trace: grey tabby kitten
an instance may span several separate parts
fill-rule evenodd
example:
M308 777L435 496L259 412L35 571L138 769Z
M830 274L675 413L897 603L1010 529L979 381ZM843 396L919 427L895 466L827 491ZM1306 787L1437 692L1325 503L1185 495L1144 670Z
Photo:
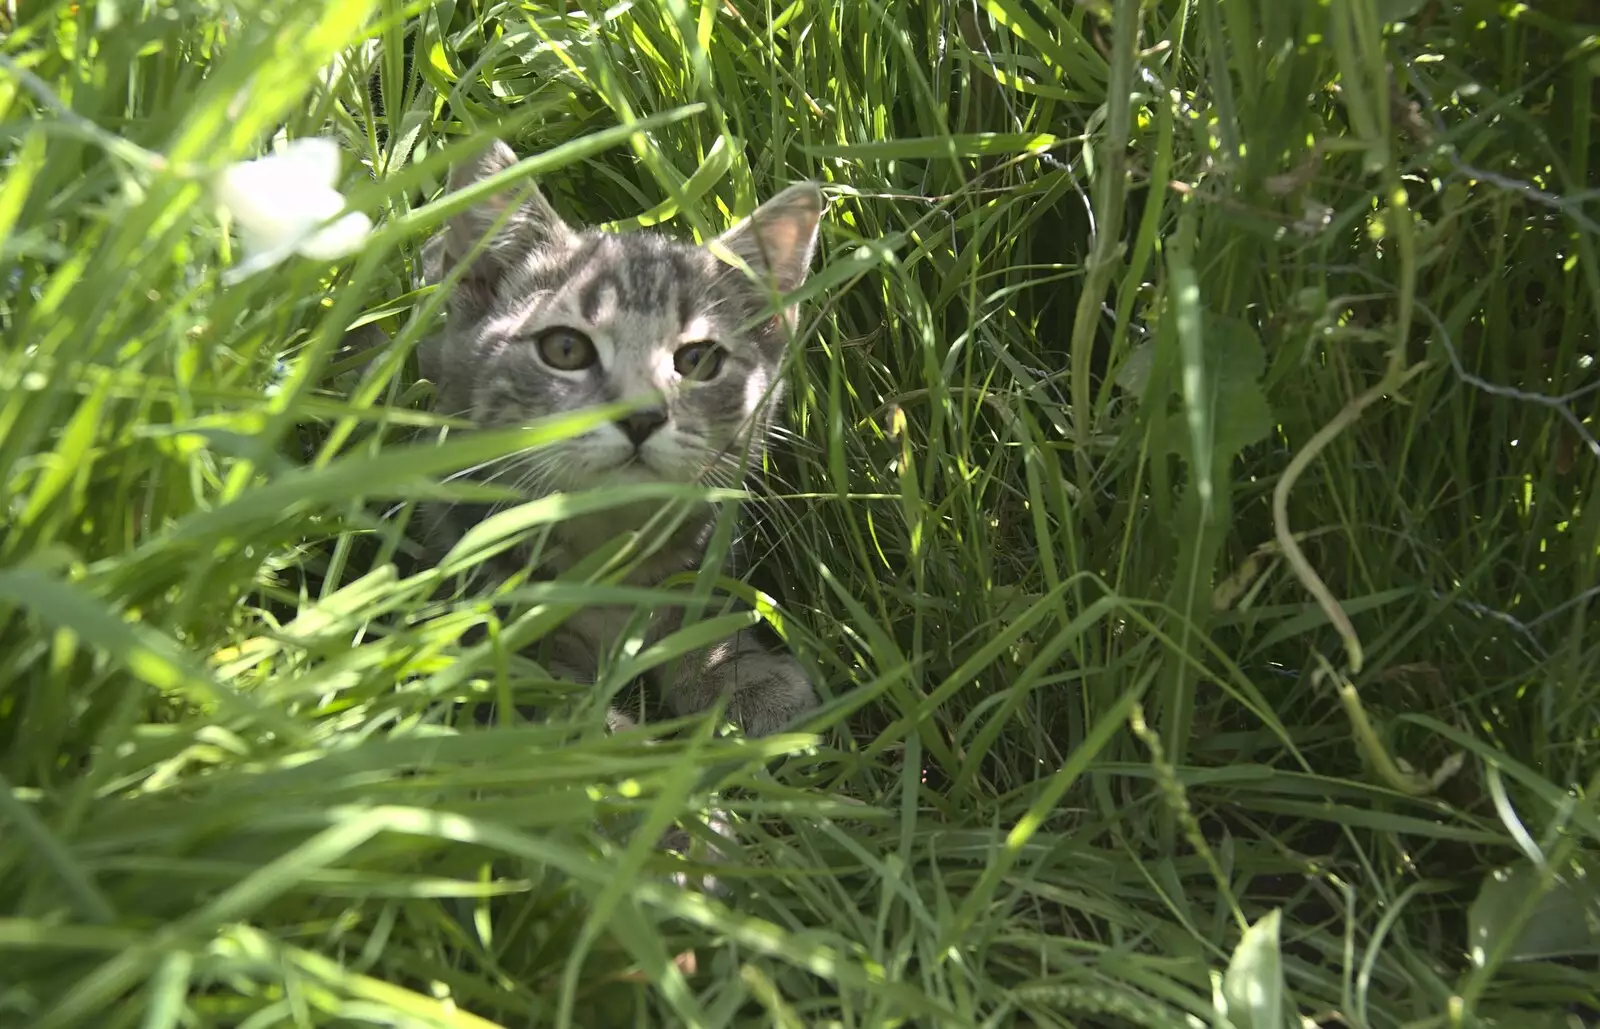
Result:
M804 281L815 247L824 198L814 184L802 183L780 192L719 241L767 283L699 248L649 231L618 234L570 227L536 191L494 229L511 201L503 194L459 214L427 245L423 274L438 283L492 230L495 235L466 270L449 299L445 329L419 350L423 373L437 385L439 408L483 427L506 427L607 402L650 397L650 407L540 451L530 459L533 496L626 483L732 481L763 448L781 397L780 365L795 311L749 327L776 290L788 293ZM816 705L814 688L793 656L770 651L748 630L659 672L669 705L678 715L702 711L726 694L728 714L750 735L769 735ZM598 607L575 613L552 639L552 672L593 682L597 667L629 620L630 611ZM556 526L537 573L557 575L617 535L641 528L662 504L616 509ZM630 577L631 584L649 585L702 563L716 514L708 507L685 519ZM421 512L433 546L444 550L486 512L454 506ZM516 163L511 148L497 141L483 156L452 171L450 189L459 190ZM655 615L650 642L681 623L681 609Z

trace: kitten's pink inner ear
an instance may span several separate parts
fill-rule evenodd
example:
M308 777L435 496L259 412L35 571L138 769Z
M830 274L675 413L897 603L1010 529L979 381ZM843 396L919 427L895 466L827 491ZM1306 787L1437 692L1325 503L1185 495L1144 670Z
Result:
M813 183L801 183L786 189L762 205L743 223L725 233L717 242L736 255L758 273L769 272L780 292L790 292L805 280L814 251L823 204L821 191Z
M759 217L754 227L754 234L765 256L770 262L782 264L785 257L807 248L809 237L815 230L816 222L808 219L800 212L785 214Z

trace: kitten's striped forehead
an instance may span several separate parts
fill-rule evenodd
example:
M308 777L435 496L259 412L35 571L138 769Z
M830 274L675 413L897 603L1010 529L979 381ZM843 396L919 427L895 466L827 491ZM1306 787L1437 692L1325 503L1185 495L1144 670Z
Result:
M531 254L525 278L511 277L502 288L507 303L521 308L520 298L550 297L592 326L620 319L635 320L641 315L683 328L725 305L723 268L706 252L654 234L617 235L593 232L582 235L569 250Z

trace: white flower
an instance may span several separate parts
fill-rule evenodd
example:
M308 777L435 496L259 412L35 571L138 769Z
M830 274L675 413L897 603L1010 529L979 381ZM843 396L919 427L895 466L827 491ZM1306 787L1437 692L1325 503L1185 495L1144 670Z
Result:
M230 165L216 179L214 192L239 226L246 259L225 274L225 281L235 282L270 267L297 253L315 260L331 261L358 251L373 227L370 219L360 212L346 212L346 198L335 188L340 170L340 149L332 139L306 138L289 142L280 151L256 160Z

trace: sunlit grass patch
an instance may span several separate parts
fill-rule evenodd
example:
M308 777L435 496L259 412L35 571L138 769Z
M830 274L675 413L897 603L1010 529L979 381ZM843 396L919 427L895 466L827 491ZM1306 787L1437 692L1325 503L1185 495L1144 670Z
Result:
M1568 1026L1596 1011L1599 694L1591 613L1600 555L1595 408L1594 28L1582 4L1394 3L754 4L38 4L0 15L0 342L0 1023L35 1026L536 1025ZM417 279L420 245L469 194L440 200L447 166L497 134L524 156L502 185L534 180L571 221L710 238L790 181L816 179L829 199L821 256L805 289L781 444L719 534L751 562L639 591L622 583L625 550L495 594L474 571L513 542L635 496L574 494L523 505L456 476L613 415L603 410L483 435L432 414L412 356L444 299ZM792 734L742 741L709 717L605 733L606 710L644 666L749 620L762 620L822 679L824 706ZM360 250L297 248L259 266L217 184L228 169L313 136L339 142L335 192L372 225ZM562 681L541 662L538 643L575 610L597 604L699 610L688 636L615 655L592 687ZM507 504L441 564L405 537L413 502L444 496ZM675 827L693 842L681 856L657 845Z

